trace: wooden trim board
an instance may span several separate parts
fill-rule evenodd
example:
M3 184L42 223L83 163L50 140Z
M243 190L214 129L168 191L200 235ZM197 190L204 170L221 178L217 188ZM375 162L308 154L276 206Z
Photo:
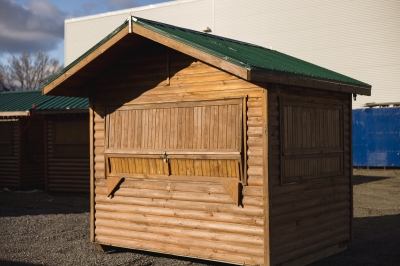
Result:
M7 112L0 112L0 117L4 117L17 116L30 116L30 111L28 110L26 111L19 111L11 112L13 111Z

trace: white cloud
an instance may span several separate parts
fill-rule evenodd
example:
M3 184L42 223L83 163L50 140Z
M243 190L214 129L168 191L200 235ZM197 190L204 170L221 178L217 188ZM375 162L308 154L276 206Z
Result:
M0 53L18 53L24 51L39 51L37 50L48 51L54 49L64 36L64 21L68 14L60 10L50 2L43 0L31 0L24 6L18 4L12 0L0 0Z

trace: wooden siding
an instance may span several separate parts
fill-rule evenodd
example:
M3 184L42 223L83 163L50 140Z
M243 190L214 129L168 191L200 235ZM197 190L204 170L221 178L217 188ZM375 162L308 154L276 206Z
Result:
M264 264L263 172L262 160L263 154L262 90L259 86L244 81L180 53L170 51L168 62L167 50L162 46L149 43L148 51L141 49L140 53L128 55L109 71L107 76L98 78L94 99L94 163L95 189L95 241L104 244L217 260L253 264ZM224 99L246 99L244 108L246 116L246 145L247 173L246 180L249 185L243 187L242 206L237 206L219 182L176 180L172 178L158 179L133 179L125 180L116 191L113 198L107 197L107 180L105 176L105 128L106 106L128 106L138 104L170 103L215 100ZM186 137L176 141L187 141ZM153 129L148 134L159 131Z
M20 167L21 174L20 181L20 187L32 187L36 188L43 189L45 185L44 166L45 165L44 146L44 121L43 117L39 117L25 118L20 119L21 124L20 139L20 150L21 154L20 158L21 162Z
M72 192L89 192L90 174L89 149L88 137L83 134L89 134L88 129L89 120L87 116L65 118L54 117L48 116L46 123L47 145L47 167L46 172L47 188L49 191ZM58 134L62 134L59 142L61 142L58 155L54 151L55 144L56 124L64 121L64 125L69 125L69 127L61 126Z
M18 153L19 155L18 148L18 121L10 121L8 122L0 122L1 123L8 123L12 125L12 154L4 155L0 155L0 187L5 187L10 188L19 186L18 158Z
M269 91L269 164L270 206L271 258L272 265L278 265L339 244L345 244L350 239L351 227L351 198L350 173L351 169L350 138L350 117L351 107L348 94L323 91L294 87L282 86L280 93L275 90Z

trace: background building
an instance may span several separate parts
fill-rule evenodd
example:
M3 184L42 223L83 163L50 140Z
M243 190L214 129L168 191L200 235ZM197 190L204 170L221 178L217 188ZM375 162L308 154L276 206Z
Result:
M121 24L127 18L128 14L199 31L206 31L210 33L259 45L279 51L366 82L373 86L372 96L359 96L353 104L353 108L359 108L368 102L388 102L399 101L400 95L399 85L400 67L400 30L399 1L368 1L362 0L348 1L342 0L334 1L318 0L294 1L286 0L280 1L250 0L181 0L96 15L65 20L65 65L69 64Z

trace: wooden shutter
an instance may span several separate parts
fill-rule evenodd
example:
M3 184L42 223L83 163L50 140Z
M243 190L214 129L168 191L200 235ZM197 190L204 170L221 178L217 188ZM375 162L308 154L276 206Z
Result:
M282 99L280 100L281 130L281 184L286 184L295 183L325 177L343 175L343 106L341 105Z
M243 99L190 102L150 104L125 106L118 108L107 107L106 134L106 176L141 177L153 177L186 179L211 180L217 178L230 178L239 179L241 175L241 161L243 130L243 113L242 106Z

